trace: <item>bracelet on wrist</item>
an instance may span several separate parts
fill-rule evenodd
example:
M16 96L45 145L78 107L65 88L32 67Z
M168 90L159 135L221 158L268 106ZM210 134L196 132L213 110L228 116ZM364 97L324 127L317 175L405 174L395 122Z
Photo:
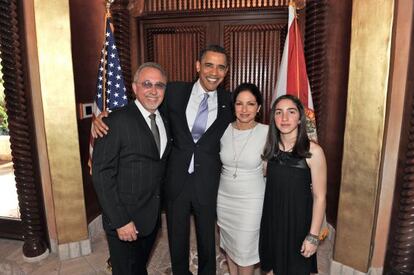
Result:
M310 235L310 236L319 240L319 235L315 235L309 232L308 235Z
M312 244L316 246L320 245L319 244L319 240L318 236L314 237L316 236L309 233L305 238L305 240L306 240Z

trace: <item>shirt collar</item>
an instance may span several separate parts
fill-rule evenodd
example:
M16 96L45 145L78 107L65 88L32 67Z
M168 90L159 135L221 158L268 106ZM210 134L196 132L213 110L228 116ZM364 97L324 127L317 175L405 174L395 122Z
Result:
M147 119L151 113L152 112L150 112L144 108L142 104L138 101L140 100L135 99L135 101L134 101L136 105L145 119ZM157 116L156 117L160 115L160 114L158 110L158 109L153 113Z
M209 97L209 99L215 99L217 96L217 90L211 91L209 92L205 91L203 87L201 86L200 79L199 79L195 82L194 87L195 87L194 92L195 95L201 98L203 98L205 93L208 93Z

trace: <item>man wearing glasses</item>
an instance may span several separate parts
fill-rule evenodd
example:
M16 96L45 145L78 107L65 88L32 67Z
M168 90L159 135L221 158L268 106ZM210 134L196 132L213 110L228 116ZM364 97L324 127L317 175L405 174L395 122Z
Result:
M167 78L165 72L161 66L155 63L148 62L141 65L135 73L132 85L136 100L113 112L104 121L111 129L105 137L96 140L93 153L93 182L103 213L103 224L107 237L112 266L113 274L147 274L146 265L156 237L160 222L160 191L165 171L168 152L170 150L168 124L157 109L163 100L166 87Z
M199 59L195 62L198 78L195 82L173 82L168 84L166 97L162 107L162 112L166 115L171 126L172 148L168 163L168 168L166 173L165 190L169 244L173 274L180 275L189 275L189 254L190 216L194 213L197 239L198 263L198 275L205 275L216 274L215 230L216 212L216 203L221 167L221 163L219 155L220 147L220 139L229 123L234 120L231 105L231 94L220 87L228 71L228 58L224 49L217 45L210 45L201 51ZM92 134L95 138L103 136L113 130L102 122L101 117L109 115L104 111L93 122L94 126Z

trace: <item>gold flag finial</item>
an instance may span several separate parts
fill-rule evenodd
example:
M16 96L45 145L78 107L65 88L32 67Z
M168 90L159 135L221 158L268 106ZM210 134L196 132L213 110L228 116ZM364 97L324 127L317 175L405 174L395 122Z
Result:
M110 9L111 4L116 0L106 0L106 8L108 12Z
M306 0L290 0L289 3L289 5L293 5L295 7L299 10L303 9L306 5Z

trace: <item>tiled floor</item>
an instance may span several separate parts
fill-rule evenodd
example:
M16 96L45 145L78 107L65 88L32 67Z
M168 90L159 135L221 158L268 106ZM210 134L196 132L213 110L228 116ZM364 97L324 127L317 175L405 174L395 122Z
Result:
M11 240L0 239L0 275L18 275L22 274L45 275L53 274L70 275L111 274L106 269L106 260L108 257L108 251L105 237L103 233L99 233L92 241L92 254L71 260L59 261L57 255L53 254L49 255L46 259L36 263L28 263L23 261L22 254L22 242ZM161 231L148 268L150 275L171 274L166 228L165 223ZM327 239L320 247L318 251L318 259L320 274L328 275L329 265L329 260L331 256L332 242ZM197 262L194 231L192 231L191 240L191 271L195 274ZM217 253L217 274L222 275L228 274L224 257L221 253ZM255 274L260 274L259 268Z

